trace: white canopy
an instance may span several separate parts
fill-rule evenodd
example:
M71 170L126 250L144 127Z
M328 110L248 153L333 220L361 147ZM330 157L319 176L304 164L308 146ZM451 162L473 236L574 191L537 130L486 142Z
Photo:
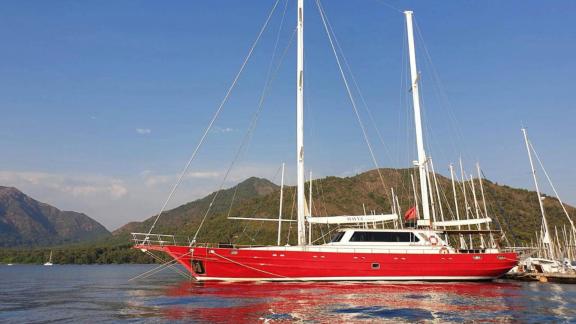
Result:
M347 216L339 216L317 217L306 217L307 222L317 224L342 224L365 223L378 222L395 220L399 219L397 214L382 214L378 215L369 215Z

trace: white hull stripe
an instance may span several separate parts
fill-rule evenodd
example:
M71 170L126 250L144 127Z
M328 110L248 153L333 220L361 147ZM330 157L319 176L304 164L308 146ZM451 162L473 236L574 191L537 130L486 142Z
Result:
M199 276L195 278L199 281L461 281L484 280L489 280L496 279L496 277L490 276L384 276L362 277L304 277L298 278L294 277L272 278L241 278L219 277L201 277Z

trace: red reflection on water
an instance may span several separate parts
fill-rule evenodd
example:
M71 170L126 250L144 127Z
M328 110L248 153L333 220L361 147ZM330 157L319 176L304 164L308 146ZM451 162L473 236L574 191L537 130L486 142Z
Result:
M192 297L205 297L218 300L217 306L203 307L192 303L170 307L163 310L167 318L175 320L190 319L215 322L252 322L266 319L281 322L299 319L308 320L317 319L323 321L343 321L364 311L375 308L411 310L416 309L436 313L468 314L478 312L487 313L511 310L513 306L506 303L505 297L513 297L520 288L519 284L490 282L482 283L357 283L350 282L342 283L226 283L210 282L204 283L184 282L168 289L164 294L169 297L179 298Z

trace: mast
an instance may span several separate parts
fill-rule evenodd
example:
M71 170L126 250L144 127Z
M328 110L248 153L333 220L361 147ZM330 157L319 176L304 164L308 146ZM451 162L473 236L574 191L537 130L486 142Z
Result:
M430 205L431 211L432 223L436 222L436 212L434 196L434 192L432 186L432 182L430 177L430 173L428 169L428 167L426 167L426 173L427 187L430 193Z
M542 217L544 230L542 242L545 245L547 245L551 258L554 259L554 257L551 245L547 221L546 219L545 212L536 175L536 173L533 162L532 157L529 141L527 136L527 132L525 128L522 128L522 130L529 159L532 174L538 198L538 200Z
M479 163L476 164L478 176L480 186L481 194L483 205L484 213L485 217L488 217L488 213L487 208L485 196L483 187L482 174Z
M312 207L313 209L312 202L312 188L313 190L312 183L312 171L310 171L309 193L308 216L311 217L312 217ZM309 223L308 226L308 244L311 245L312 245L312 223Z
M484 214L485 217L489 217L487 207L484 191L483 184L483 180L482 173L480 167L480 165L477 161L476 168L477 166L478 178L480 186L481 195L483 204ZM492 233L490 231L489 235L491 246L495 246L494 238ZM487 229L490 230L490 222L486 223Z
M298 0L297 23L297 81L297 100L296 104L297 108L297 191L297 209L298 231L298 245L302 246L306 245L305 220L305 189L304 160L304 111L303 113L304 105L303 95L304 87L304 77L303 73L304 65L303 31L304 25L304 0Z
M278 230L277 245L280 246L281 240L281 226L282 222L283 202L283 196L284 178L285 168L285 164L283 161L282 166L281 182L280 193L279 211L278 220Z
M458 205L456 189L454 177L454 168L452 164L450 163L449 167L450 171L452 188L453 193L454 203L456 214L457 221L458 220L460 220L459 209L459 205ZM464 238L462 234L459 234L460 246L461 248L465 248L466 244ZM458 230L460 230L462 226L458 225Z
M466 193L466 178L463 167L462 159L460 158L459 160L461 176L462 186L463 195L464 199L464 204L466 220L469 220L469 206ZM469 248L472 249L473 247L473 242L471 234L469 234L469 244L470 242ZM471 228L470 225L467 226L468 230L472 229Z
M449 168L451 177L451 181L453 193L454 203L455 207L456 215L457 220L460 220L457 198L455 184L454 175L454 171L452 163L451 165L450 163ZM460 225L458 225L458 229L460 229Z
M418 73L416 63L415 47L414 42L412 18L413 11L404 11L406 21L410 67L411 72L412 94L414 113L417 145L418 159L417 163L419 170L420 194L422 203L423 219L422 225L430 226L430 221L429 201L426 174L426 166L427 160L424 148L422 125L421 118L418 81Z
M419 218L421 216L418 202L418 197L415 184L414 177L412 173L411 176L411 180L414 197L414 204L416 208L416 214Z
M434 184L434 186L438 203L438 208L440 212L441 221L445 221L444 216L442 203L439 190L437 178L432 159L430 159L430 165L432 173L432 177Z
M479 204L477 198L476 191L474 183L473 175L471 174L470 173L470 178L471 190L473 195L474 205L477 220L478 219L480 219L480 209ZM481 248L485 248L486 247L484 237L481 233L480 236L480 244ZM481 229L481 225L477 223L477 229L479 230Z

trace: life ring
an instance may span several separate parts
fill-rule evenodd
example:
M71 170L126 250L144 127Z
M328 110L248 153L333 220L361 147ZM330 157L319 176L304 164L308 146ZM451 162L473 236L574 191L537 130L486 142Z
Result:
M449 251L447 247L442 247L439 251L440 254L449 254Z
M433 236L432 235L429 239L430 243L435 246L436 244L437 246L438 241L437 237Z

